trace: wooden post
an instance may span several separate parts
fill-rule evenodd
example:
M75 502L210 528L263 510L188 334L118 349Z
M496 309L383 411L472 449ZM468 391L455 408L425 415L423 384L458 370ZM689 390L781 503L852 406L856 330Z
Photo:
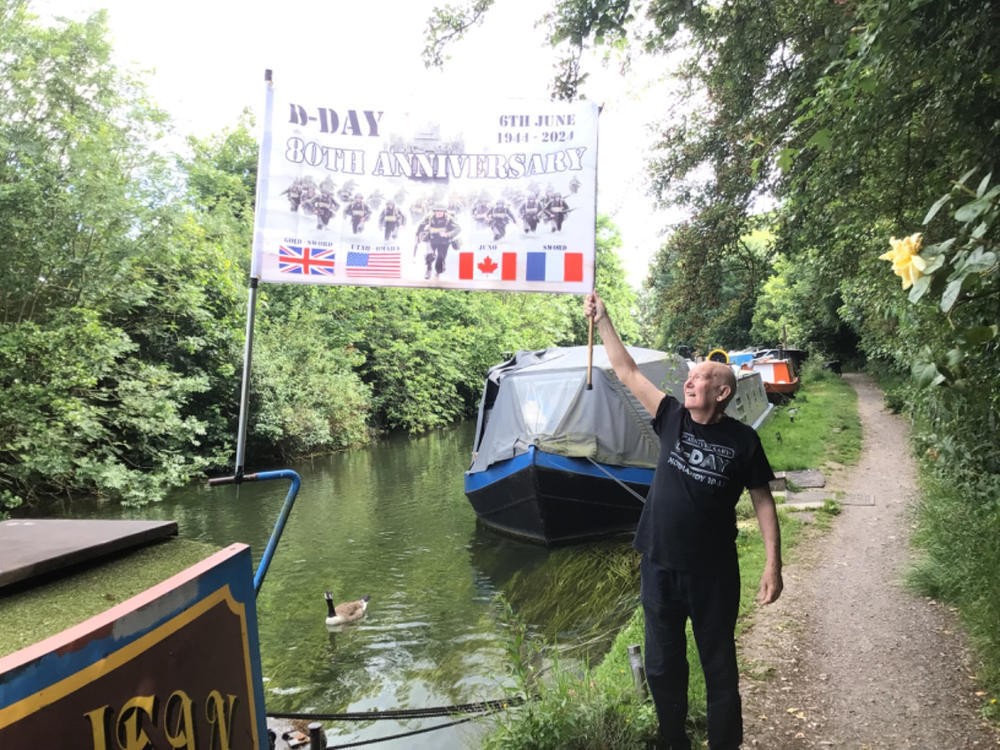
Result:
M587 391L592 389L592 369L594 329L594 324L593 317L589 318L588 337L588 355L587 366L586 387Z
M320 722L312 722L308 725L310 744L310 750L325 750L327 746L326 736L324 731Z
M638 644L634 644L627 647L627 651L635 688L638 695L641 700L645 700L647 696L647 689L645 673L642 661L641 648Z

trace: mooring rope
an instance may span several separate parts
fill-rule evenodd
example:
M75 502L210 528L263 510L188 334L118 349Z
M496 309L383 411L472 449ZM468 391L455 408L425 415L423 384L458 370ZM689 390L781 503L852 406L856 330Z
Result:
M645 504L646 498L629 487L616 477L613 475L592 458L588 456L587 459L599 470L622 487L624 489L638 499L640 503Z
M406 737L459 725L473 720L480 717L469 717L450 722L420 729L382 737L367 740L363 740L350 743L334 745L328 745L326 750L338 750L383 742Z
M470 703L412 709L379 710L359 712L325 713L273 713L269 711L266 715L270 718L279 719L324 721L371 721L391 719L407 719L449 716L456 714L492 712L518 706L526 702L522 696L515 696L508 699L501 699Z
M391 719L412 719L438 717L466 713L489 715L508 708L520 706L526 701L523 696L514 696L508 699L500 699L471 703L457 704L416 709L401 709L358 712L326 713L286 712L267 712L266 717L273 719L320 721L373 721ZM445 723L392 735L344 744L326 746L331 750L337 750L372 744L406 737L455 726L474 720L483 716L471 716Z

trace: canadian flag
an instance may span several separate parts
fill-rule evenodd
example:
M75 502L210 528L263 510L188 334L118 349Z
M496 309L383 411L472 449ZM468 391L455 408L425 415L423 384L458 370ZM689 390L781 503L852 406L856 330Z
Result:
M517 281L517 252L477 251L475 252L459 252L459 280L490 280Z

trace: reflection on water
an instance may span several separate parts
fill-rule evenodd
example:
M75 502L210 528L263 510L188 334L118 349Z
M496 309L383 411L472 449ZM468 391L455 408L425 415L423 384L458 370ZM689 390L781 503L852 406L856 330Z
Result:
M506 676L502 609L494 598L501 592L533 636L557 643L572 655L596 661L637 604L637 567L627 539L551 551L503 537L479 527L461 486L475 424L469 423L418 437L394 436L378 445L292 466L302 477L302 487L257 600L266 702L270 712L335 712L424 707L502 697ZM199 484L175 493L165 502L140 509L73 508L72 516L176 519L182 536L224 546L235 541L250 543L256 564L265 547L288 488L286 481L213 488ZM332 634L325 626L325 590L339 602L371 595L367 619ZM334 725L333 744L378 737L443 722L432 720ZM381 747L436 748L474 745L475 724L417 736Z

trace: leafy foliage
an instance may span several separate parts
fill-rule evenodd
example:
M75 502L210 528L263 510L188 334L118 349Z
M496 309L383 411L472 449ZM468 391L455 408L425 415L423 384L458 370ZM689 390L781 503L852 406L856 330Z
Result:
M165 164L151 147L165 119L146 99L139 84L110 65L103 13L81 23L66 22L50 30L31 26L21 3L8 4L2 17L2 35L8 42L0 61L3 95L0 105L0 144L7 157L0 165L0 327L3 390L0 429L0 492L7 507L51 493L92 491L130 502L143 502L184 481L213 460L212 449L202 443L207 428L197 398L211 387L205 369L192 362L192 353L227 337L215 329L217 310L206 303L204 282L211 272L190 274L187 263L198 269L203 258L174 243L181 219L168 198L175 185Z
M665 349L683 345L704 353L721 345L734 349L747 347L754 343L749 338L750 322L762 282L770 267L767 233L755 232L733 240L733 251L728 254L709 251L704 242L704 234L721 231L719 212L709 211L678 228L657 255L650 277L654 291L652 316L658 323L658 346Z

